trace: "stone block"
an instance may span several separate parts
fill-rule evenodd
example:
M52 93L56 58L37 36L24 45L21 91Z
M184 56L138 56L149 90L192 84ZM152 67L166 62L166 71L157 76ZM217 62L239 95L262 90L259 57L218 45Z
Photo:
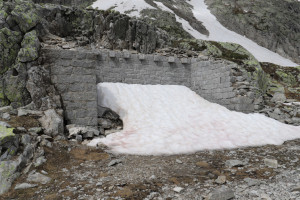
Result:
M116 56L116 52L114 51L109 51L109 57L111 58L115 58Z
M146 57L145 54L139 54L139 60L145 60Z
M154 58L153 58L155 62L159 62L162 61L162 57L159 55L154 55Z
M191 60L187 58L181 58L180 60L182 64L190 64L191 62Z
M174 63L175 61L175 57L171 56L172 57L168 57L168 63Z
M123 58L128 59L132 56L131 55L128 51L123 51Z

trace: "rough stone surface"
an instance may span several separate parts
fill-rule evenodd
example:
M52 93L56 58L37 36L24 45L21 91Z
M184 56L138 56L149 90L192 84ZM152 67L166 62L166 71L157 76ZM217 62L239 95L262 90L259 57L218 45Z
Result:
M46 184L51 181L51 178L48 177L40 173L36 172L33 172L29 174L27 180L29 182L33 182L37 183Z
M22 183L21 184L17 184L15 187L15 190L25 189L34 188L32 187L37 187L37 185L36 184Z
M18 60L21 62L30 62L35 60L39 57L39 53L38 52L40 48L40 43L35 30L32 31L27 33L26 33L24 37L21 45L22 47L19 52L18 55Z
M255 1L239 0L235 1L227 0L206 0L210 10L222 24L230 29L255 41L259 44L286 57L290 58L299 63L300 63L299 53L300 54L299 48L300 40L300 29L298 21L300 21L300 11L299 2L295 1L283 1L279 0L267 1L253 0Z
M229 200L234 198L235 196L233 190L230 189L224 186L225 187L222 187L218 189L214 190L208 198L210 200Z
M0 164L0 194L2 194L8 190L11 186L12 182L17 178L19 174L17 173L18 163L15 161L1 161Z
M57 114L55 110L53 109L49 109L51 110L44 111L44 115L39 120L42 126L45 130L44 132L49 135L52 136L56 136L64 133L64 128L63 117Z
M87 127L73 127L69 129L69 138L76 137L78 135L82 135L83 138L93 138L95 136L99 136L100 132L97 130L93 128Z
M264 159L264 164L269 167L273 168L277 168L278 166L278 161L273 159Z
M12 12L13 19L16 21L22 31L25 33L29 30L36 26L39 20L39 18L36 11L34 3L30 1L23 1L23 2L17 5Z

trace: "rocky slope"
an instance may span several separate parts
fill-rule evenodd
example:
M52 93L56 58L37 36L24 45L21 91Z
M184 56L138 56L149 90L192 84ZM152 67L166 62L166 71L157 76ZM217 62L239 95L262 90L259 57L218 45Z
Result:
M256 0L252 1L242 0L237 0L233 1L229 0L207 0L206 3L208 4L211 11L223 25L230 29L255 41L259 44L267 48L293 60L299 63L300 61L300 23L299 25L300 17L300 2L296 0L283 0L262 1Z

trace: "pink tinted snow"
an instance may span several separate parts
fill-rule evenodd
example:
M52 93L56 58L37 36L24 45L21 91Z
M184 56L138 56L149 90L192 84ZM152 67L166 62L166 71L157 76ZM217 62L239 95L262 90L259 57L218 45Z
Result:
M95 146L100 142L110 147L113 152L118 153L145 155L175 154L190 153L206 150L255 146L270 144L280 145L285 141L300 138L300 127L287 125L259 114L247 114L231 111L220 105L208 102L185 86L165 85L133 85L117 83L102 83L98 85L98 104L102 106L110 108L118 113L123 121L124 129L121 131L110 135L105 138L97 138L91 141L88 145Z

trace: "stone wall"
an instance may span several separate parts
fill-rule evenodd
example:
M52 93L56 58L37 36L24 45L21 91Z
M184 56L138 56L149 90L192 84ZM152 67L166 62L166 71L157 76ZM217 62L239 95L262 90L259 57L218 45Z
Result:
M234 73L238 66L234 63L227 61L214 59L206 57L194 58L185 58L169 57L158 55L133 54L127 51L90 50L81 50L43 49L42 52L47 61L50 66L51 81L61 95L65 112L65 118L68 124L72 123L76 124L92 126L97 126L97 97L96 84L102 82L119 82L133 84L151 84L174 85L184 85L190 88L207 100L218 103L225 106L229 109L246 112L253 112L254 108L253 104L254 98L250 98L245 95L238 95L238 89L235 85L239 75Z

